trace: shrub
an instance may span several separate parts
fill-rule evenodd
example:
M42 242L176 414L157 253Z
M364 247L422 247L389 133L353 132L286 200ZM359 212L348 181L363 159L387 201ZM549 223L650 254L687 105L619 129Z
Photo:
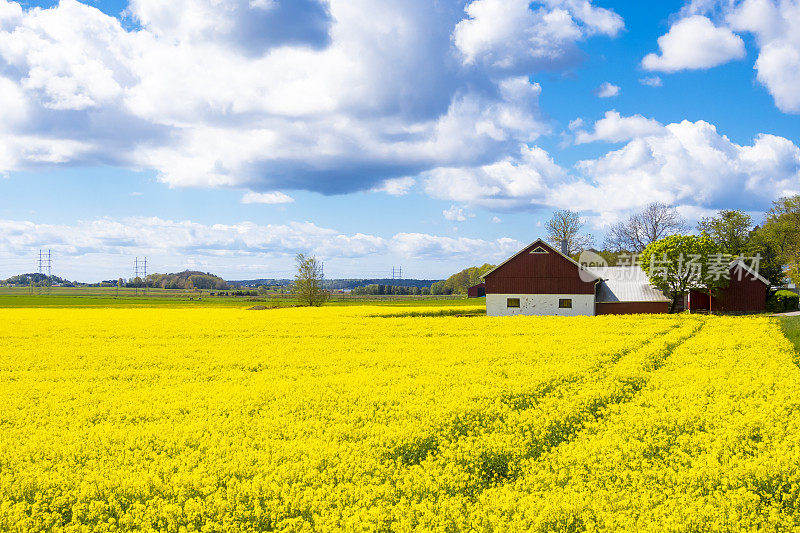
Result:
M800 302L800 296L792 291L786 290L779 290L771 296L767 305L768 310L775 312L785 312L798 310Z

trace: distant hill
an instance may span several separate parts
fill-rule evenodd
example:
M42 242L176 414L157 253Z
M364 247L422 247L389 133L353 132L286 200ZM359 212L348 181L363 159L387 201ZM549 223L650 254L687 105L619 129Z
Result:
M205 289L224 290L229 288L229 283L215 274L187 270L182 272L167 274L154 274L148 275L144 281L140 280L132 280L127 285L134 286L145 284L149 287L159 287L167 289Z
M397 279L386 278L376 279L325 279L325 288L333 290L350 289L372 285L382 285L400 287L407 287L428 288L439 280ZM287 286L293 283L294 279L277 279L261 278L259 279L229 281L231 283L245 287L274 286Z
M279 286L281 287L290 285L293 281L289 279L259 278L255 279L245 280L228 280L229 283L234 284L238 286L256 288L254 287L266 286L270 287Z
M75 283L57 276L49 276L39 273L27 273L13 276L5 280L0 280L0 284L8 285L27 286L32 283L35 285L52 285L73 286Z
M477 284L481 283L480 276L492 269L495 265L485 264L479 267L470 267L454 274L445 280L434 283L431 287L431 294L466 294L468 288Z

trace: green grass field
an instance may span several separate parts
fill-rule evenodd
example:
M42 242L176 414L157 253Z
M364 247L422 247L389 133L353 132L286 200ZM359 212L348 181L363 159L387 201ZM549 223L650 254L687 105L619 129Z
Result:
M121 308L152 307L247 307L258 305L271 306L293 306L299 303L295 298L282 295L269 295L262 297L226 297L210 296L210 291L191 291L160 289L148 289L146 294L131 288L118 289L109 287L52 287L49 293L25 287L0 287L0 308L73 307L96 308L100 307ZM334 296L328 305L361 305L368 302L373 305L410 306L428 306L437 307L444 304L449 306L474 305L477 301L458 296L450 297L428 296L367 296L363 297L343 296Z
M793 343L796 352L800 353L800 316L794 316L790 317L783 317L779 318L784 335Z

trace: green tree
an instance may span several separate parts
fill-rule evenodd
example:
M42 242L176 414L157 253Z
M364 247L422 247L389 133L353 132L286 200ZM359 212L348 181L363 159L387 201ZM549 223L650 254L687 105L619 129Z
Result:
M601 250L593 250L591 251L604 260L610 266L614 266L619 264L621 259L625 260L625 264L629 264L631 253L624 250L617 251ZM577 262L580 262L581 258L581 253L575 253L570 257Z
M702 289L711 296L727 285L729 277L728 267L730 262L730 257L724 254L709 236L679 235L672 235L649 244L640 254L640 264L653 284L672 300L670 311L674 311L678 300L692 288Z
M481 266L469 267L452 275L445 280L438 281L432 284L430 290L430 294L438 295L461 294L466 294L468 288L481 283L481 276L495 267L488 263Z
M450 292L446 292L445 284L445 280L441 280L433 283L430 288L430 293L433 295L439 295L450 294Z
M767 240L777 254L776 260L782 265L787 267L786 275L796 283L800 283L800 194L789 197L783 197L776 201L768 212L762 230L762 244Z
M321 305L328 300L329 296L323 286L323 277L322 264L313 256L310 257L303 254L297 254L296 259L297 273L295 277L294 292L301 303L310 306L317 306Z
M716 216L701 219L697 227L698 231L709 236L720 248L723 252L732 256L736 256L745 254L753 227L752 217L741 210L720 210Z
M757 258L758 273L773 285L779 286L784 284L786 276L783 269L783 264L781 260L781 252L775 232L775 228L769 224L764 225L766 226L756 228L752 231L745 249L745 256L750 258L755 263L755 258Z
M557 250L561 251L561 242L565 240L567 244L567 255L572 255L592 246L594 238L590 235L579 234L584 225L578 213L568 210L560 210L555 212L546 224L547 236L547 241Z
M213 276L206 274L193 274L188 277L188 279L196 289L215 289L216 287L215 282L217 278Z

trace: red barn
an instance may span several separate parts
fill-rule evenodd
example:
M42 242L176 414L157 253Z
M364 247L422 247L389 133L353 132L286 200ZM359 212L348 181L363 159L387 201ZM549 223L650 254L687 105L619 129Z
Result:
M537 240L484 275L486 296L487 314L491 316L526 315L561 315L565 316L602 314L663 313L668 311L669 301L662 293L650 285L649 280L640 267L583 267L568 256L563 250L559 251L541 240Z
M742 260L736 260L731 263L729 268L730 276L730 281L727 287L718 291L717 295L711 298L710 312L736 313L748 313L765 312L770 282L751 269ZM709 295L701 290L692 290L686 297L686 308L691 311L709 311Z
M486 296L485 283L481 283L468 288L467 293L468 298L477 298Z

